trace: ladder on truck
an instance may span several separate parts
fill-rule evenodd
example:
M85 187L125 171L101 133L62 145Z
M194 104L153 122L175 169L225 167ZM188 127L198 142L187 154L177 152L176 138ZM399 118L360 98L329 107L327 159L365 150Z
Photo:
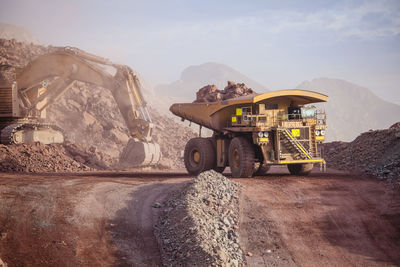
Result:
M319 155L317 147L316 136L316 129L315 125L312 125L310 128L310 133L311 143L310 150L310 154L316 157L320 156Z
M297 157L301 159L312 159L312 155L310 153L292 134L287 128L282 128L282 127L278 129L278 132L285 138L281 139L283 145L290 151L295 154L295 157Z

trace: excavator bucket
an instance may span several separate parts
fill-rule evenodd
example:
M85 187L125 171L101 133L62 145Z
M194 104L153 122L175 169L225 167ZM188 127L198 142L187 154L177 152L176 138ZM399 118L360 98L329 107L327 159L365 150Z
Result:
M152 166L157 165L161 157L161 153L159 145L155 143L142 142L137 140L138 139L131 138L126 146L122 152L120 156L120 165L123 167L131 167Z

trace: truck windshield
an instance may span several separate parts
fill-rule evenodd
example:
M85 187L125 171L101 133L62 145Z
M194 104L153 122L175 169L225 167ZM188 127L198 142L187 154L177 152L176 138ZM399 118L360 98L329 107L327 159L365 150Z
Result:
M301 110L301 117L304 118L314 118L316 115L316 108L312 107L302 107Z

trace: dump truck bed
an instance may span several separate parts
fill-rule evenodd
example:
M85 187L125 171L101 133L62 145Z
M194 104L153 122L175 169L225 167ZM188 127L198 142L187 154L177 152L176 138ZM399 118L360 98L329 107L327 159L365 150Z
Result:
M288 90L281 90L260 94L256 94L217 102L197 103L180 103L174 104L170 107L170 111L177 116L195 123L215 131L220 132L228 126L227 123L235 112L236 107L237 108L248 106L254 104L273 104L279 107L288 107L292 102L298 105L302 105L320 102L328 102L328 96L316 92L304 90L290 89Z

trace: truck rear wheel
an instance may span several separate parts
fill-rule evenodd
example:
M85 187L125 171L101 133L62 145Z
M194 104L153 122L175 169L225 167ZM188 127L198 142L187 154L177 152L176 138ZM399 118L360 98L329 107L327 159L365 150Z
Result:
M295 175L307 175L311 172L313 168L313 164L309 163L305 163L307 164L288 164L287 166L290 173L290 174Z
M229 163L231 171L233 177L251 177L253 173L254 169L255 155L254 149L250 141L245 138L241 137L236 137L232 139L229 148Z
M197 175L202 172L213 168L215 160L214 150L211 143L208 139L202 138L194 138L189 140L185 147L184 154L184 163L187 170L189 174L193 175Z
M256 172L255 175L257 176L261 176L266 175L269 170L271 166L272 165L261 165L260 163L260 166Z

